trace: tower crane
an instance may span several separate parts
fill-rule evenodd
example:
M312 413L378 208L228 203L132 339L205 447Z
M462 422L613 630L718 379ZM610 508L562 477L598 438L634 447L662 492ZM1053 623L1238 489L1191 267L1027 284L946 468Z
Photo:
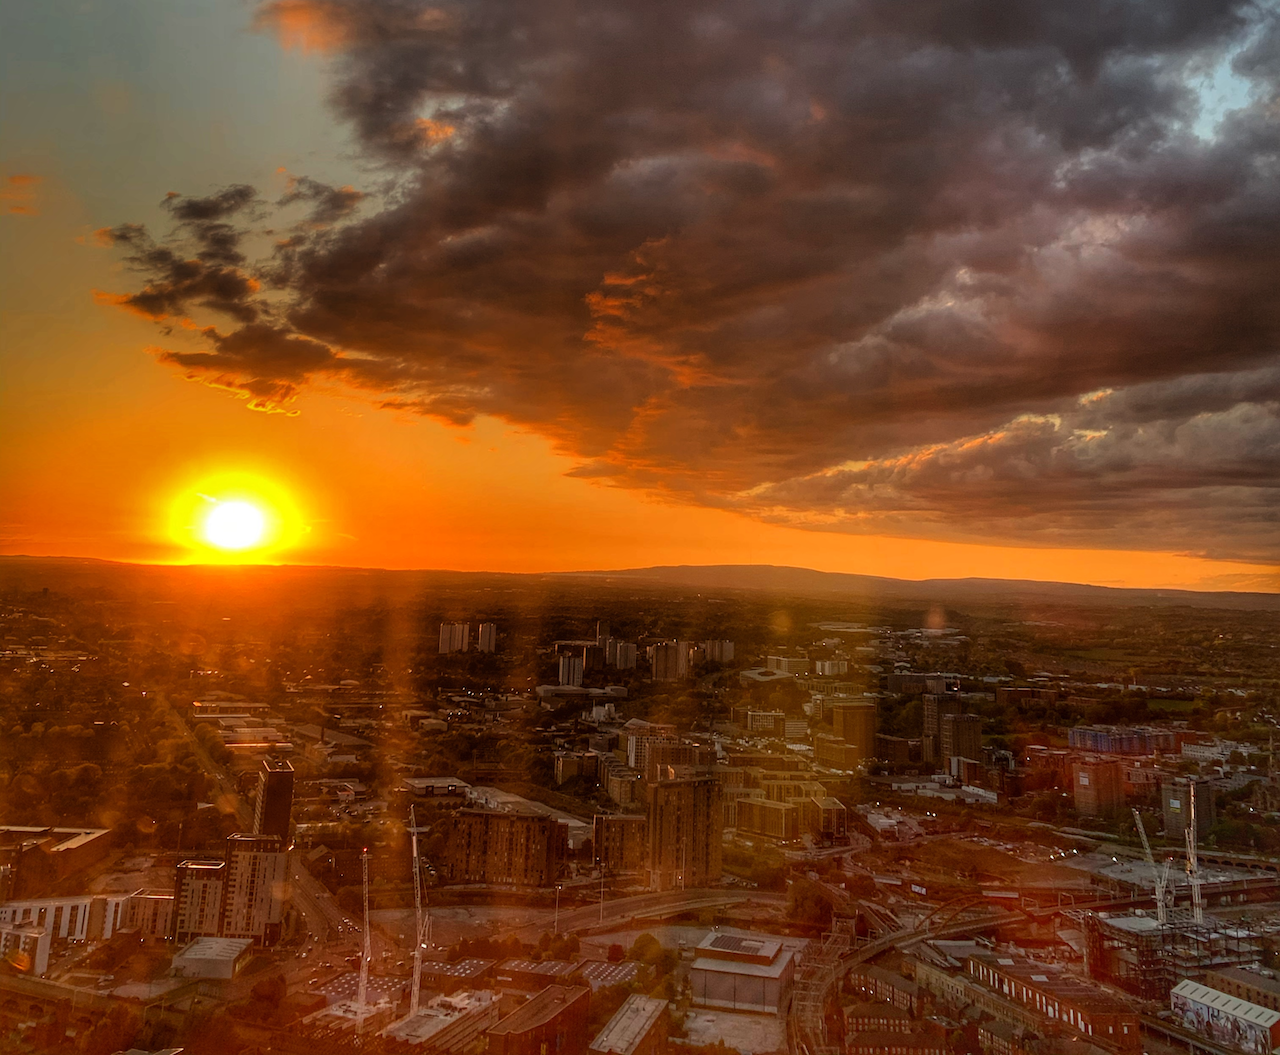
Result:
M1147 861L1151 867L1155 883L1155 895L1157 919L1160 924L1165 924L1167 920L1166 891L1171 864L1171 860L1167 860L1162 871L1157 865L1139 812L1135 807L1132 811Z
M1199 925L1204 923L1203 902L1197 852L1197 843L1198 833L1197 826L1196 781L1191 777L1188 781L1188 789L1190 801L1189 822L1185 833L1187 852L1186 870L1191 887L1194 922Z
M415 942L413 966L413 975L409 1013L411 1017L417 1014L419 1009L422 963L422 953L429 940L431 924L429 909L424 918L420 860L418 850L418 830L414 808L411 804L410 818L412 862L415 904Z
M364 928L364 945L358 991L358 1002L361 1027L368 1008L367 1000L370 962L372 957L369 904L369 849L365 847L362 853Z

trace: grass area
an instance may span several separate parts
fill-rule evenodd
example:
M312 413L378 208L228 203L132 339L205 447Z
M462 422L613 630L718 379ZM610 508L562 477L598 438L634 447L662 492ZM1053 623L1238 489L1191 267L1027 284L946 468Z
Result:
M1147 706L1149 711L1158 711L1172 713L1185 713L1193 711L1197 707L1197 702L1193 700L1148 700Z

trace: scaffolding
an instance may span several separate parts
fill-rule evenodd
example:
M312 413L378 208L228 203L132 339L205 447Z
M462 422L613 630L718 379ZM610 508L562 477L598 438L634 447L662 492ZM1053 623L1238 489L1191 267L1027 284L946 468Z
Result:
M831 930L824 937L820 946L813 942L806 948L804 961L797 972L790 1016L791 1051L805 1055L839 1055L840 1046L831 1044L827 1038L826 1011L829 996L844 970L844 960L855 947L855 920L845 917L835 917Z
M1261 959L1262 943L1259 935L1250 929L1205 917L1198 921L1194 909L1169 908L1165 923L1149 915L1135 913L1113 914L1090 912L1083 919L1086 936L1086 963L1090 976L1118 987L1142 999L1167 1003L1169 990L1183 978L1196 977L1210 968L1246 964Z

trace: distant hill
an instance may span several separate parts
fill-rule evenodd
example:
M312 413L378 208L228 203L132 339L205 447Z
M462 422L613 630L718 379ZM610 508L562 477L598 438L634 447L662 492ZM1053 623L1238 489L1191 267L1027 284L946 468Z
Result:
M45 588L79 593L101 591L149 598L153 603L172 596L254 594L262 585L270 585L282 601L286 595L306 596L313 605L367 603L371 598L408 599L427 587L455 590L511 588L534 592L554 583L562 586L578 583L599 589L624 584L711 591L754 591L820 598L842 598L934 604L1067 604L1080 606L1181 607L1251 611L1280 611L1280 593L1220 592L1112 588L1070 583L976 578L912 580L764 565L662 566L611 571L524 574L427 570L396 570L297 565L224 567L139 565L81 558L0 556L0 590L37 590Z
M580 577L601 580L643 581L714 590L753 590L813 596L841 595L861 598L938 602L996 603L1001 602L1063 603L1105 606L1166 606L1268 611L1280 609L1280 593L1224 592L1114 588L1062 582L976 578L909 580L772 565L712 565L708 566L663 566L594 573L577 573Z

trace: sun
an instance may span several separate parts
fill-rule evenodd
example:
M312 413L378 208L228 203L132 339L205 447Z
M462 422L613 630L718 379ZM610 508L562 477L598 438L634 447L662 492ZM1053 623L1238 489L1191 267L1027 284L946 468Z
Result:
M205 563L230 564L273 562L302 542L309 529L290 488L269 475L242 471L230 471L191 479L172 496L169 517L170 536L185 552L183 559Z
M220 549L230 551L244 551L262 543L267 530L267 517L259 507L247 501L235 500L215 502L203 521L202 532L205 539L212 545Z

